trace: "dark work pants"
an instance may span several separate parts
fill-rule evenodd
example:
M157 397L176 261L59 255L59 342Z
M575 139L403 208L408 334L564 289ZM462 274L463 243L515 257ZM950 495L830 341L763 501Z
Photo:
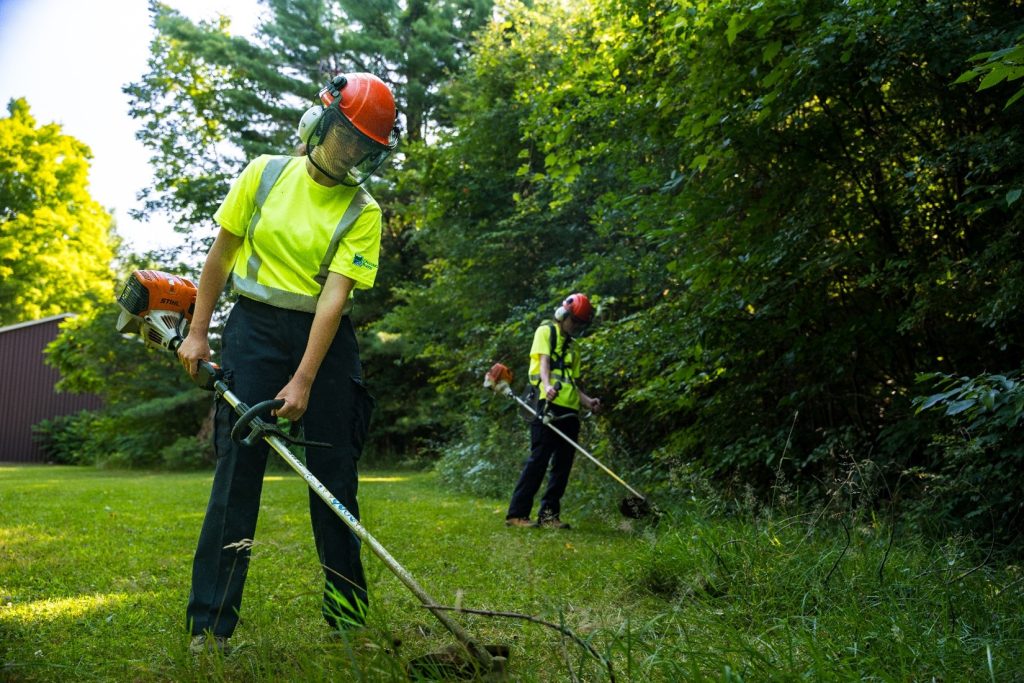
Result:
M188 627L193 635L207 631L229 637L237 624L250 555L248 544L234 545L245 539L254 539L263 479L270 447L262 440L250 448L230 440L230 431L238 415L224 400L217 400L214 434L217 461L211 494L194 559L191 590L187 610ZM305 439L331 443L332 448L306 448L307 469L358 519L356 464L366 436L373 401L363 385L357 345L351 320L345 316L311 389L309 405L302 421ZM311 313L286 310L241 297L231 311L224 333L221 361L232 392L249 406L275 397L297 367L305 349L313 317ZM325 574L323 614L333 628L351 621L363 624L367 595L358 539L317 495L309 490L309 506L316 549Z
M547 487L541 499L537 519L560 516L560 501L566 489L575 454L575 448L537 418L531 424L531 454L525 463L513 493L506 518L529 518L534 498L540 487L550 461L551 469ZM575 442L579 438L580 424L577 411L552 404L548 411L558 419L551 423ZM543 414L545 402L541 400L537 410Z

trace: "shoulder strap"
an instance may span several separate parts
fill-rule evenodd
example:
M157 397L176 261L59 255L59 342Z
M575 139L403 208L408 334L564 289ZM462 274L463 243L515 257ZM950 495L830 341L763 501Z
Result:
M368 193L360 186L336 227L328 248L321 263L317 275L313 278L322 288L326 281L330 265L336 254L343 238L354 225L364 209L370 204L371 199Z
M568 350L568 346L571 341L571 337L566 337L563 342L563 348L561 353L556 353L557 335L554 323L547 323L549 332L550 350L549 356L555 364L555 366L564 376L569 377L565 370L565 360Z
M253 243L255 228L260 219L262 207L272 188L281 175L284 169L292 157L284 156L278 156L270 159L262 172L255 197L255 209L249 223L247 231L247 237L250 244L250 257L247 263L247 276L255 282L262 261L257 255L255 247Z

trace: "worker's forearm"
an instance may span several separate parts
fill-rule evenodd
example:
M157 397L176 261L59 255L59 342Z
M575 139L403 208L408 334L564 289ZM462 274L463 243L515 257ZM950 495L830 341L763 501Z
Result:
M190 327L191 330L201 334L207 334L216 304L230 274L238 248L241 246L241 238L221 230L207 256L200 279L195 309Z
M315 378L340 325L341 317L340 310L336 315L332 313L322 313L318 311L314 319L305 351L295 374L295 378L311 386Z
M540 362L540 367L539 372L541 383L541 388L546 389L551 386L550 369L550 357L542 353L539 358Z
M311 385L337 333L347 301L354 283L351 279L331 273L318 302L307 345L294 377L307 385Z

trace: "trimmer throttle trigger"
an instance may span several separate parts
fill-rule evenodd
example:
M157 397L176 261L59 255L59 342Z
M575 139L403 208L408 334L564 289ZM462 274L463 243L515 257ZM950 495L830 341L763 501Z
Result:
M197 368L197 375L193 380L198 387L204 390L211 391L215 390L215 384L223 378L224 371L214 363L203 360L199 360Z

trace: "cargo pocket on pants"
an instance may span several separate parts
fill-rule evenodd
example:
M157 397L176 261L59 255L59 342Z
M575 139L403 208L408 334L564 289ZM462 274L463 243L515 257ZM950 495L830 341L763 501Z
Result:
M216 458L222 458L230 453L232 446L231 432L232 426L231 422L234 411L225 399L218 398L215 402L214 416L213 421L213 445Z
M361 455L368 434L371 417L376 403L362 379L358 377L351 377L353 397L352 404L352 419L350 427L351 432L351 444L354 451L354 457L358 460Z

